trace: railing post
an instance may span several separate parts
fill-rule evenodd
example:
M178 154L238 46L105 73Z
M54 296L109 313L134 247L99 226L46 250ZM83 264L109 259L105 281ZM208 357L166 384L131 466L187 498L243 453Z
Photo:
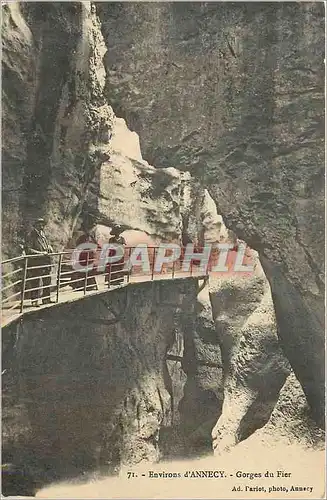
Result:
M193 274L193 261L191 258L190 265L190 276L194 275Z
M22 314L23 310L24 304L25 291L26 283L27 271L27 267L28 257L25 257L24 259L23 276L21 292L21 298L20 311Z
M84 284L84 295L86 295L87 286L88 276L88 272L89 256L89 252L87 249L87 253L86 268Z
M132 253L132 247L129 247L128 258L128 268L127 279L127 283L129 283L130 279L130 275L132 270L132 266L131 269L129 269L131 253Z
M108 280L108 289L110 288L111 280L111 268L112 264L110 261L109 265L109 269Z
M151 280L154 280L154 269L155 265L156 251L156 247L153 247L154 251L153 255L152 264Z
M174 279L175 273L175 260L173 261L172 272L172 279Z
M57 275L56 300L57 304L59 301L59 296L60 282L61 270L63 254L60 254L59 257L58 268Z

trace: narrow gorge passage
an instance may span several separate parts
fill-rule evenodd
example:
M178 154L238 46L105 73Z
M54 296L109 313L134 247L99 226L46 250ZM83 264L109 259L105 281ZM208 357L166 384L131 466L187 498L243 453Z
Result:
M3 495L65 495L70 482L84 483L88 495L101 495L102 479L124 496L126 471L148 471L179 470L203 468L219 471L225 461L229 479L217 488L216 497L239 498L249 484L235 473L251 466L262 474L257 487L272 488L262 469L287 469L286 456L294 469L284 486L313 487L310 498L320 498L325 443L324 222L324 5L320 3L140 2L2 2L2 243L4 319L13 294L16 302L27 306L5 323L2 333L2 417ZM110 289L111 263L100 274L96 269L97 256L109 242L127 249L142 245L147 249L134 264L134 277L138 276L142 259L147 255L151 277L156 249L162 244L178 246L180 253L175 263L166 263L160 271L162 280L129 279ZM83 241L96 246L79 255L79 263L92 265L87 279L68 258L63 263L59 255L77 248ZM215 483L204 482L182 485L186 497L215 497ZM216 246L220 272L200 272L202 256L210 244ZM195 254L189 276L178 276L188 245ZM239 272L236 265L238 250L244 246L252 272ZM167 497L182 496L175 481L166 489ZM46 271L32 273L31 252ZM60 286L67 299L51 305ZM55 492L50 485L63 482ZM97 482L93 493L86 488ZM148 494L154 496L150 480ZM280 498L289 498L283 489Z

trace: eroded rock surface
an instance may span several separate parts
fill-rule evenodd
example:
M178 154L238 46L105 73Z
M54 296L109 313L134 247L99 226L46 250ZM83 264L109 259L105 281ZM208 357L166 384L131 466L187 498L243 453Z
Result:
M187 5L165 2L150 4L134 3L96 4L106 44L107 94L117 114L124 117L131 128L139 133L143 155L151 164L188 169L207 187L228 227L258 251L271 286L277 318L279 337L318 420L323 421L324 397L324 298L323 271L324 219L323 210L324 142L323 107L324 93L324 9L322 4L296 3L255 4L193 3Z
M8 4L3 7L3 79L4 157L3 166L5 203L4 214L5 254L12 256L19 255L18 243L22 241L24 233L33 217L46 216L49 235L55 247L59 249L66 244L86 196L89 184L103 160L108 157L113 113L103 94L105 75L102 60L105 48L95 13L88 2L61 4L51 2L40 4Z
M253 447L254 449L259 445L264 449L276 449L280 451L295 444L299 445L301 451L306 450L307 454L315 450L319 450L323 451L325 448L325 432L319 428L313 419L301 385L292 372L287 378L280 392L278 401L267 424L256 432L247 440L242 442L239 451L245 453Z
M27 147L30 115L33 111L36 90L35 85L35 66L33 60L35 50L32 32L21 13L18 3L2 6L2 126L2 196L3 210L2 215L3 247L4 255L12 255L13 247L17 250L19 242L18 233L20 229L20 198L23 192L23 184L24 172L27 159Z
M5 387L6 403L4 450L10 460L25 460L28 465L36 461L40 467L49 468L59 476L78 474L92 470L105 473L115 472L123 464L134 464L143 461L158 461L160 429L172 423L172 386L166 363L166 353L174 343L176 313L181 320L180 328L184 328L184 314L193 315L195 308L184 310L184 296L188 296L188 305L195 303L197 292L197 279L191 278L177 282L159 281L134 285L29 314L21 323L14 323L6 328L3 336L15 339L14 348L6 360L9 372L16 378L12 391ZM10 449L15 456L9 456Z
M214 203L205 189L188 174L183 174L175 168L157 169L143 160L137 135L129 131L123 119L116 119L111 107L104 94L105 72L102 59L106 51L95 9L87 2L83 4L44 4L39 10L32 5L7 4L3 9L3 79L4 155L3 160L4 190L3 230L5 237L5 255L14 256L19 255L25 232L35 216L45 216L47 220L47 232L54 247L60 250L70 239L78 219L89 213L95 215L98 223L109 226L114 222L123 224L126 228L140 230L160 240L180 241L183 233L193 240L203 239L205 232L216 230L220 223Z
M224 380L224 400L221 415L212 431L214 449L218 453L222 453L248 437L256 430L267 423L278 399L279 392L290 372L289 364L281 350L276 331L276 322L270 288L257 257L254 256L255 262L255 270L252 276L245 278L240 278L236 275L229 278L210 279L210 295L217 338L222 352Z
M269 287L259 264L252 278L211 279L198 295L197 285L185 299L175 283L169 284L154 303L160 284L148 284L135 294L135 308L129 308L130 320L118 312L126 309L123 290L116 292L117 311L111 300L99 302L89 296L72 315L70 304L60 305L60 321L54 308L49 314L49 328L32 316L18 329L17 358L23 392L13 401L5 394L7 444L17 450L22 459L31 460L23 451L32 442L30 451L49 464L55 455L57 474L88 469L115 471L119 464L159 460L161 431L174 423L182 425L187 445L208 445L212 425L220 417L214 431L214 444L218 452L231 448L267 422L290 367L281 352L278 337L318 421L322 420L324 392L323 275L323 40L323 4L262 4L190 3L186 6L178 3L103 3L92 6L88 3L49 4L6 4L3 9L3 133L3 236L5 256L17 255L22 233L33 215L46 215L48 222L47 230L57 250L67 244L75 225L88 211L96 215L106 238L112 221L139 232L130 236L155 241L225 241L239 236L257 250L270 283L277 320L276 328ZM170 378L165 359L167 350L183 359L170 366ZM287 408L289 380L282 391L282 413ZM138 138L128 127L140 134L142 155ZM177 345L172 343L177 332L180 336Z
M137 230L145 233L143 243L147 243L147 236L151 238L153 242L175 242L185 244L190 241L197 243L206 241L217 242L225 230L220 214L218 216L216 206L208 192L189 172L182 172L175 168L165 168L159 169L147 163L142 157L138 136L129 130L124 120L116 117L113 124L110 159L102 163L98 174L91 183L81 216L88 213L100 224L109 226L114 223L118 223L128 230Z
M223 370L220 345L217 335L210 302L208 280L199 282L199 290L195 307L194 324L193 328L186 328L184 335L184 347L182 367L187 377L184 389L184 394L179 405L181 427L180 432L184 437L185 443L185 454L198 454L211 449L211 431L221 412L224 395Z

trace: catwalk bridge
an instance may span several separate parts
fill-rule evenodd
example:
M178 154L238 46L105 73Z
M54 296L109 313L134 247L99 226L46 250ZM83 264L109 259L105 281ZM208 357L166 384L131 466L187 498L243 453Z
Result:
M40 255L26 255L2 261L2 326L5 326L25 313L41 307L53 307L59 303L80 299L88 295L126 286L130 283L158 280L167 280L191 277L205 278L209 272L204 273L197 258L190 258L188 269L183 268L183 262L181 258L162 265L159 271L155 265L159 247L147 247L148 259L148 267L146 271L143 266L136 261L132 267L127 265L135 247L125 247L123 256L120 261L105 265L102 270L98 265L99 253L91 251L83 251L78 260L74 256L74 250L67 250L62 252L47 254L48 262L40 265ZM85 270L76 269L77 261ZM185 249L181 249L181 254L185 257Z

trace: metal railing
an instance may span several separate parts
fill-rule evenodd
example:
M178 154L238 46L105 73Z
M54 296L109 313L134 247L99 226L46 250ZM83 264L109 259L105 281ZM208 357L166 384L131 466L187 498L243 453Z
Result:
M2 261L2 313L6 320L12 315L23 313L25 309L35 307L41 298L43 303L58 303L69 299L75 293L83 296L89 294L134 282L161 279L170 279L191 276L201 276L205 273L199 271L198 261L191 259L189 271L182 271L182 258L168 264L163 264L160 271L155 270L155 261L159 247L147 247L149 267L147 271L143 271L143 266L136 263L132 266L128 266L132 252L136 247L125 246L124 255L119 262L104 265L102 271L98 266L100 259L100 251L88 250L82 250L78 262L75 258L73 249L60 252L41 255L26 255ZM85 270L78 270L74 266L77 262L84 267L85 265ZM182 250L182 256L186 253Z

